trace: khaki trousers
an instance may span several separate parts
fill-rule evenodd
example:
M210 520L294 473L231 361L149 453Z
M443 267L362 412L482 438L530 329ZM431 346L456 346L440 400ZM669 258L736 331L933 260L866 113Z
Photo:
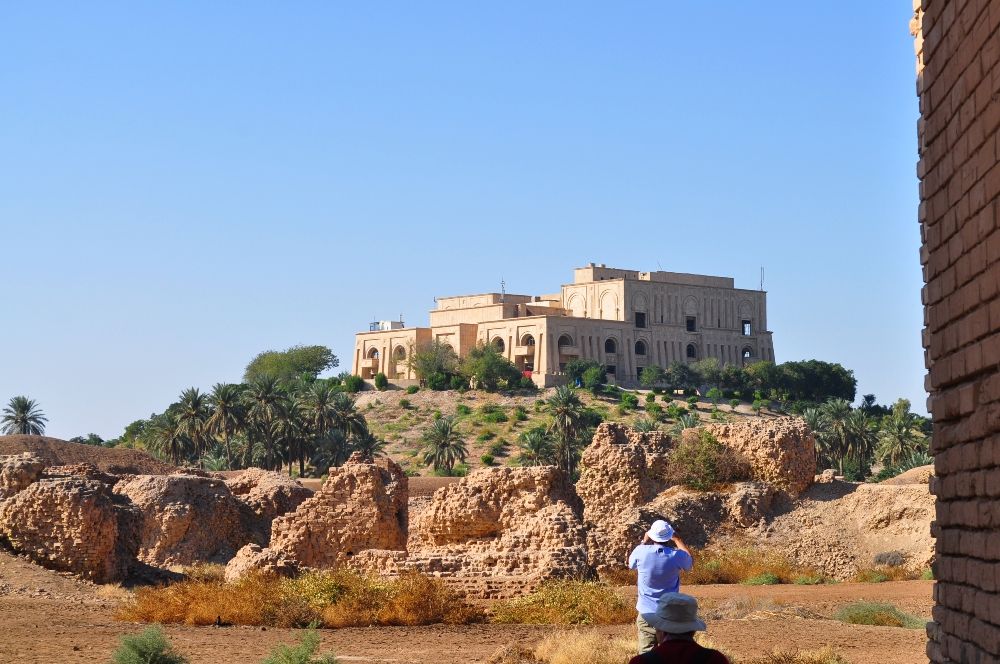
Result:
M656 630L644 620L641 614L637 616L636 622L638 639L638 653L641 654L652 650L656 645Z

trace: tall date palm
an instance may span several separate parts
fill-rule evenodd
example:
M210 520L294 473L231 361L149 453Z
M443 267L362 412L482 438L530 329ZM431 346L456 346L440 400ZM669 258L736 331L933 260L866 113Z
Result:
M583 405L578 395L568 385L558 386L553 395L547 400L549 412L554 416L548 430L555 438L554 451L557 465L569 475L575 470L578 451L578 437L583 427Z
M0 422L4 434L43 435L47 418L41 410L36 401L25 396L16 396L11 398L8 404L3 410L3 416Z
M232 450L230 440L232 436L241 431L245 423L245 409L243 401L243 392L240 385L227 383L218 383L213 386L212 392L208 396L208 403L211 411L205 422L206 429L212 436L221 436L223 440L228 468L232 470L234 466Z
M176 417L176 423L180 434L187 437L191 442L196 456L200 457L207 448L209 435L206 426L206 422L209 416L208 398L199 389L191 387L183 391L177 404Z

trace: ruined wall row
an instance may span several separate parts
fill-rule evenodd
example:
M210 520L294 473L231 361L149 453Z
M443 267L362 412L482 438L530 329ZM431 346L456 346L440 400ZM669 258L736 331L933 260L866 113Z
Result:
M1000 230L997 219L1000 190L1000 133L1000 0L925 0L915 3L913 18L921 115L918 125L919 149L921 259L925 284L921 295L925 310L924 346L927 369L928 406L934 421L933 451L936 475L931 486L937 498L937 517L932 529L936 542L934 622L928 626L928 656L932 662L994 662L1000 647L1000 366Z

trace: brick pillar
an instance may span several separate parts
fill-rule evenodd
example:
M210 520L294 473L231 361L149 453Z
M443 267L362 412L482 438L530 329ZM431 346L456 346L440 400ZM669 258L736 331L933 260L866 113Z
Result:
M911 27L915 37L921 117L918 123L921 254L925 285L921 293L926 312L923 340L927 370L928 407L934 422L932 450L936 475L930 486L937 498L937 515L932 527L936 542L934 622L929 624L927 654L932 662L997 663L1000 650L1000 295L1000 229L996 226L1000 192L1000 133L1000 0L916 0Z

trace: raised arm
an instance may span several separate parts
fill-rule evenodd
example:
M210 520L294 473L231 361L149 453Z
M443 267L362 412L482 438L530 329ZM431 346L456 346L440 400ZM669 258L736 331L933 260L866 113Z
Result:
M693 558L692 553L682 539L678 537L675 532L673 538L676 548L686 553Z

